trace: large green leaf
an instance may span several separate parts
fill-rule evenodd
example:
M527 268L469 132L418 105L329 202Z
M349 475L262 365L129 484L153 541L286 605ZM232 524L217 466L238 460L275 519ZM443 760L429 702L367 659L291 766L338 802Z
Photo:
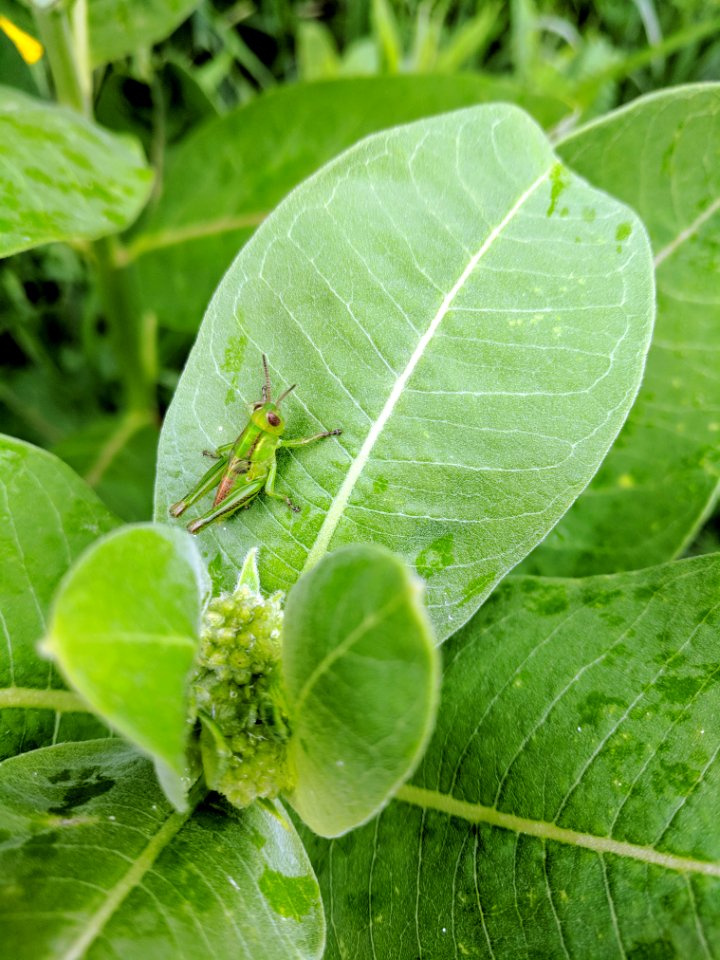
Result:
M720 834L717 828L720 767L718 632L720 625L720 557L678 562L641 572L575 581L512 578L497 591L474 620L446 645L443 689L437 729L417 775L380 817L360 831L330 843L308 837L331 923L327 959L391 957L395 960L477 958L569 958L601 960L711 957L720 950Z
M3 636L0 657L0 759L59 740L101 736L102 727L75 695L67 692L52 665L38 657L35 646L45 632L46 616L57 585L76 557L94 540L114 527L118 522L72 470L49 453L10 437L0 437L0 622Z
M88 0L88 19L91 63L93 67L136 53L139 48L146 48L168 36L192 11L198 4L199 0Z
M322 836L336 836L366 821L382 807L417 765L434 723L439 675L438 656L422 605L420 584L397 558L382 548L361 544L336 551L300 580L290 593L286 606L282 661L293 731L289 759L297 781L291 802L307 824Z
M337 154L369 133L401 123L460 107L494 100L520 103L546 127L558 121L567 108L562 102L530 93L504 79L469 75L449 77L392 77L343 80L328 83L285 86L255 100L243 108L207 123L191 136L168 159L162 195L129 246L126 256L136 258L145 303L166 326L195 331L218 282L238 251L257 226L295 185Z
M171 810L155 782L151 764L118 740L46 748L6 762L0 767L0 911L4 955L21 960L51 960L86 957L90 960L168 960L181 957L212 957L221 960L318 960L323 953L324 923L317 883L299 839L278 806L277 816L256 806L239 812L215 796L183 815Z
M717 361L720 351L720 290L717 279L720 266L720 103L720 83L672 89L643 98L570 136L557 147L565 162L592 182L635 207L650 232L657 269L658 317L643 386L627 424L590 488L527 564L528 572L574 576L642 567L674 558L684 550L716 501L720 472L720 378Z
M640 381L653 315L652 265L644 228L628 209L586 185L558 164L542 132L526 114L510 105L472 108L372 136L323 169L288 197L243 250L217 290L165 421L159 452L156 516L161 518L202 472L202 448L229 441L245 426L248 401L258 399L261 351L268 354L276 388L300 382L286 404L290 437L341 426L344 435L296 452L281 451L278 486L304 508L297 515L263 497L247 511L202 533L200 540L217 580L229 588L249 547L262 543L261 576L267 589L288 587L329 549L359 540L379 542L401 554L427 582L428 607L441 640L471 616L499 580L546 534L589 481L625 419Z
M97 238L121 230L134 220L148 196L152 175L133 141L109 133L69 109L42 102L10 88L2 87L0 93L0 257L51 241Z
M185 770L185 750L188 732L187 680L197 650L201 611L207 589L205 572L190 537L182 531L145 524L121 528L93 545L67 575L55 599L44 648L56 659L65 677L99 715L128 738L181 776Z

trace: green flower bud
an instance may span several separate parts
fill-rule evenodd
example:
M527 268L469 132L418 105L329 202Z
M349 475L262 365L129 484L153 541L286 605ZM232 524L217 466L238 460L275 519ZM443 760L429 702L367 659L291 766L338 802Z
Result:
M287 762L287 747L290 731L280 668L282 637L282 593L278 592L266 598L259 591L253 551L247 558L236 592L212 599L203 619L199 653L192 685L192 696L195 712L201 722L201 751L207 786L222 793L236 806L245 807L259 797L273 798L292 785Z

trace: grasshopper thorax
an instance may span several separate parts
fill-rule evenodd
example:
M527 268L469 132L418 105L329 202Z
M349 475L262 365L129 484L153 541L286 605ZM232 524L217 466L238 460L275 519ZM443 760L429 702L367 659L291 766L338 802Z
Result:
M285 427L285 422L277 404L272 402L260 403L254 404L251 416L251 420L253 424L263 431L279 437L283 434Z

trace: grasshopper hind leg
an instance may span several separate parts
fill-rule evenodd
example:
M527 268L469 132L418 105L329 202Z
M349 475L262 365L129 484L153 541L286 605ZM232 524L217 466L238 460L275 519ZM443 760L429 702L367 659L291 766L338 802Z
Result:
M205 473L197 485L179 501L171 506L169 510L170 515L174 517L178 517L182 515L186 509L211 490L215 488L219 482L227 466L227 457L223 456Z
M248 506L262 489L265 481L261 479L245 485L234 490L216 506L214 506L208 511L188 524L187 528L190 533L196 534L210 524L226 517L244 507Z

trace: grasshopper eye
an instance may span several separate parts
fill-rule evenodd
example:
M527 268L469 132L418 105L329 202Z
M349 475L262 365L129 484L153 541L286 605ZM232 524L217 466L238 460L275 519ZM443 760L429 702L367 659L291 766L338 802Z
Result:
M275 427L279 426L281 421L279 416L273 412L269 412L267 415L267 420L269 424Z
M262 408L264 404L263 403L262 401L258 401L260 402L255 402L252 407L253 411L257 411L258 409Z

